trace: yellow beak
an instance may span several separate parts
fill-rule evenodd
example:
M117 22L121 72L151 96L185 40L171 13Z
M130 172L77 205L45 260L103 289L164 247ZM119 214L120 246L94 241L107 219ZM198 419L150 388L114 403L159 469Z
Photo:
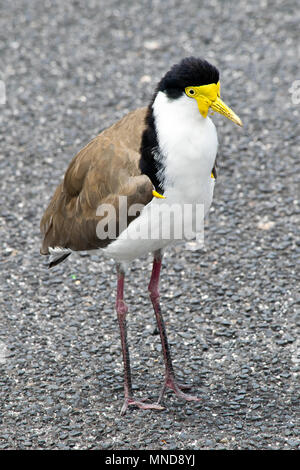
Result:
M240 126L243 126L241 119L220 99L222 98L217 97L216 100L211 103L210 107L215 111L225 116L232 121Z
M235 123L241 126L243 125L241 119L221 100L220 95L220 82L205 85L197 86L190 86L185 88L185 92L187 96L196 99L198 106L200 112L203 117L206 118L210 107L211 108L218 113L222 114Z

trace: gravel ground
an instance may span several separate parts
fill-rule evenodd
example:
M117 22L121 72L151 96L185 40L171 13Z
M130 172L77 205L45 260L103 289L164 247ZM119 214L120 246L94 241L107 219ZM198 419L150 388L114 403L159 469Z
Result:
M299 250L299 210L296 199L300 143L298 129L300 106L289 90L299 75L299 12L296 1L212 1L205 7L195 0L137 1L47 1L0 1L0 79L6 83L7 103L0 105L1 238L0 329L1 404L0 447L6 449L300 449L299 398L300 341L296 331L300 324L296 261ZM88 253L76 256L49 272L45 259L39 256L39 219L73 155L96 134L131 109L148 103L158 78L174 63L187 55L202 55L220 68L223 99L239 114L245 125L241 130L221 116L215 116L220 141L219 174L214 203L206 225L204 249L183 244L166 251L161 289L161 294L177 375L193 382L193 392L203 396L201 403L183 403L171 393L165 401L166 410L160 413L132 410L123 418L118 414L123 401L121 349L114 305L116 278L113 264ZM164 379L159 336L153 336L154 318L145 286L150 274L150 258L133 263L127 285L129 335L136 395L156 398Z

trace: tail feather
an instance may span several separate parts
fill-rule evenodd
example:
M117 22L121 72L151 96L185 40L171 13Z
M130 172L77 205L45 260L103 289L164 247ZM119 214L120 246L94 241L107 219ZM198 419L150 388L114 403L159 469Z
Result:
M71 253L72 252L69 252L62 255L58 256L55 257L51 256L50 261L48 267L49 269L57 265L65 260Z
M49 247L49 251L48 254L50 254L50 258L48 268L51 268L57 265L66 259L72 252L70 249L58 247Z

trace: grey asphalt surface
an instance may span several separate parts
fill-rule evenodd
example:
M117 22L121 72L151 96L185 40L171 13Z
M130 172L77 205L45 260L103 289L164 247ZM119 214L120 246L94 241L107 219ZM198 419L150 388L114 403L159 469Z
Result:
M7 102L0 106L0 228L1 232L0 315L0 449L299 449L300 347L299 280L295 266L299 255L299 107L290 91L293 82L299 78L299 9L296 1L212 1L205 5L197 1L57 1L46 2L18 0L0 2L0 79L6 83ZM135 107L148 104L156 83L172 64L189 55L203 56L220 68L222 97L241 117L245 127L241 129L221 116L214 116L220 142L218 179L213 206L206 224L204 249L191 250L191 245L182 244L166 250L161 287L162 301L176 370L181 379L193 384L193 391L203 398L200 403L184 403L170 393L165 400L166 409L162 412L131 410L124 418L118 415L124 398L120 341L114 305L116 278L113 264L86 252L49 271L44 257L39 256L39 219L73 155L102 129ZM146 288L151 269L150 258L133 263L127 281L129 338L136 396L156 399L164 380L159 336L153 336L154 319Z

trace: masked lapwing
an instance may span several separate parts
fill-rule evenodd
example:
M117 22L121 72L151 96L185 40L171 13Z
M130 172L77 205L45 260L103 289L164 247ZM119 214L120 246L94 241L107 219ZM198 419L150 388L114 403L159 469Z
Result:
M186 238L186 232L194 234L197 212L193 209L187 217L181 217L184 207L199 205L204 209L201 213L204 217L211 205L216 178L215 164L218 144L216 129L208 114L214 111L222 114L238 125L242 125L241 119L220 99L219 71L204 59L189 57L174 65L159 82L149 106L132 111L119 121L99 134L73 158L41 221L41 230L44 237L40 254L50 255L50 267L54 266L67 258L73 251L98 250L100 256L115 259L117 271L116 309L120 330L124 369L124 382L125 400L120 413L124 414L129 406L136 406L143 409L163 409L161 402L166 389L172 389L179 398L191 401L199 399L184 392L185 386L178 383L173 367L159 299L159 282L163 250L169 244ZM156 404L135 399L132 388L129 353L127 341L126 324L127 307L124 298L125 267L133 260L153 252L153 270L148 288L153 306L161 341L165 368L164 384ZM177 212L170 217L170 208L176 208Z

